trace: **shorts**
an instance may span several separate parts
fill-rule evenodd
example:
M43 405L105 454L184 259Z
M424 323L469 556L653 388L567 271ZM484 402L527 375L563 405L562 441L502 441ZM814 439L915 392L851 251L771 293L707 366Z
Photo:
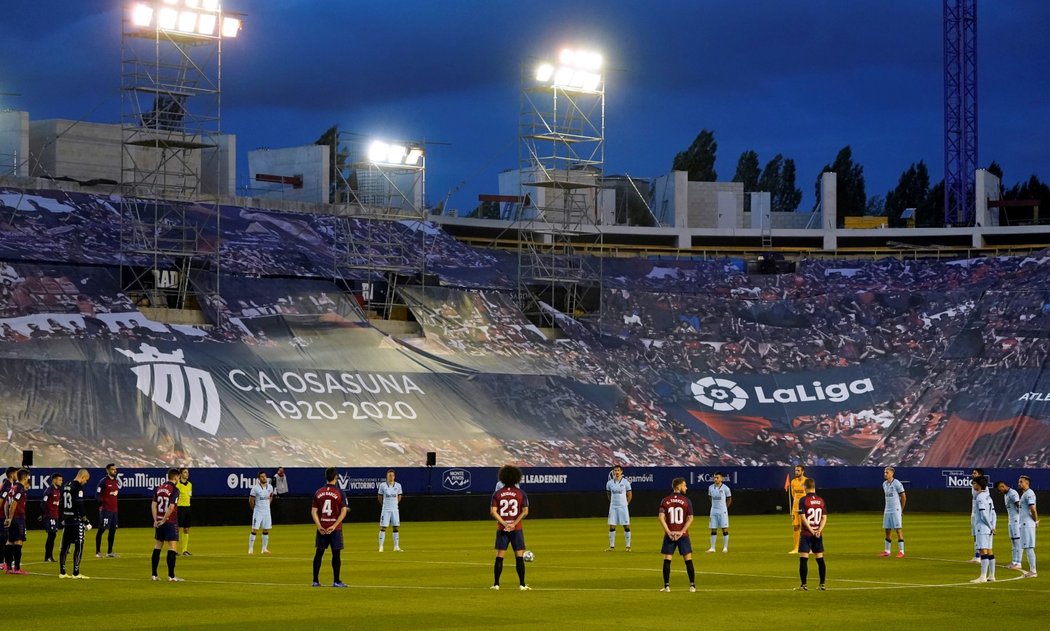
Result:
M993 549L993 535L989 533L989 534L980 533L976 535L975 542L975 547L980 550L981 549Z
M8 527L8 542L22 541L26 541L26 525L25 516L20 517L14 517Z
M525 549L525 543L523 530L516 530L508 532L504 530L500 530L496 532L495 547L496 550L506 550L509 546L516 552Z
M112 528L116 529L118 526L118 513L104 510L100 510L99 517L99 523L98 527L101 531L107 528Z
M669 536L665 534L661 549L662 555L673 555L676 549L683 556L692 553L691 538L687 535L673 541Z
M315 537L315 548L319 550L330 548L334 551L344 549L343 535L342 530L337 530L329 534L325 535L317 531Z
M726 530L729 526L728 511L723 511L721 512L711 512L709 520L709 528L714 529L722 528Z
M43 520L43 526L45 531L49 533L57 533L61 527L61 523L58 518L44 517Z
M884 512L883 529L902 529L902 515L900 511L893 510L895 511L890 511Z
M177 508L177 516L178 524L179 528L190 529L192 521L191 514L191 506L182 506Z
M1036 531L1034 526L1022 524L1019 529L1020 539L1020 544L1023 549L1036 548Z
M800 537L799 548L799 553L824 553L824 548L822 536L818 537L810 534L804 534Z
M268 530L272 528L272 519L271 514L268 512L264 514L253 513L252 522L252 530L262 529L264 530Z
M63 527L63 532L61 542L62 548L68 548L69 545L82 545L84 541L85 525L79 518L72 517L68 517L69 522L65 523Z
M179 540L179 534L177 524L166 522L155 528L155 541L170 542Z
M1020 538L1020 523L1008 523L1008 535L1011 540L1015 540Z
M613 526L619 525L624 526L629 526L630 522L629 509L625 506L618 506L616 507L610 506L608 516L608 525Z
M385 527L390 526L399 527L400 523L399 510L385 510L381 511L380 522L380 527Z

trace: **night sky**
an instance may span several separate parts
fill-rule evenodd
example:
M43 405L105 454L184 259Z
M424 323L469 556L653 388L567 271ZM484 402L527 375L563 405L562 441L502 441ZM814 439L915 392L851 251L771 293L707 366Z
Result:
M687 147L702 127L716 131L719 179L731 180L741 151L756 149L763 164L778 152L796 160L805 211L813 205L813 184L820 168L848 143L865 169L869 195L886 193L911 161L926 160L935 183L943 173L942 3L938 0L674 1L490 1L226 0L227 9L248 14L241 36L224 44L223 129L239 136L239 187L247 182L247 150L309 144L334 123L346 131L449 143L432 146L428 157L428 200L435 205L455 189L449 205L469 212L480 193L497 192L496 173L517 165L516 142L521 66L528 57L551 57L563 46L588 47L603 51L607 68L606 172L648 177L668 172L676 152ZM119 121L121 3L114 0L38 0L7 4L0 20L0 92L20 93L19 97L0 97L0 106L30 111L30 119L65 118L104 122ZM1034 173L1050 180L1050 53L1046 43L1050 4L1045 0L979 1L980 165L996 160L1003 166L1007 186Z

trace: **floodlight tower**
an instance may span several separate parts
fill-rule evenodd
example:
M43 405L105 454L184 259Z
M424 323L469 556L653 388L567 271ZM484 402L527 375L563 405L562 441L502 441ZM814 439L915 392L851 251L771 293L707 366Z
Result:
M977 68L977 13L976 0L944 0L944 126L944 220L946 225L967 226L974 221L975 203L974 190L978 156L978 91Z
M219 183L219 162L216 155L220 133L222 41L239 35L242 17L224 11L220 0L141 0L128 4L123 15L121 67L122 186L121 215L122 282L126 294L140 304L155 307L190 307L190 275L198 277L200 286L218 291L219 261L218 196L223 188Z
M537 302L541 300L570 315L582 312L584 294L589 290L601 291L601 256L597 268L586 264L579 247L603 243L599 208L604 169L605 133L605 81L602 55L592 51L563 49L554 61L528 62L523 67L521 83L519 134L519 154L520 202L517 207L519 246L519 295L532 298L523 306L528 316L539 317Z
M386 282L385 300L376 308L389 315L395 303L396 287L411 279L421 278L425 268L425 230L415 230L410 237L395 238L396 232L391 222L422 222L426 220L425 190L426 178L426 158L425 143L383 140L359 134L337 133L337 142L342 146L333 153L346 156L346 162L336 166L335 202L346 207L346 216L339 218L337 235L339 258L336 262L336 271L343 280L352 279L370 283L380 281Z

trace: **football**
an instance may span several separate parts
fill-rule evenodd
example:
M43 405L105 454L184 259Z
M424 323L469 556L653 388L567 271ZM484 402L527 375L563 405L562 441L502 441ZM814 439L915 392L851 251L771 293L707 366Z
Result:
M528 550L526 550L523 555L523 560L526 562L533 562L535 557L533 552Z

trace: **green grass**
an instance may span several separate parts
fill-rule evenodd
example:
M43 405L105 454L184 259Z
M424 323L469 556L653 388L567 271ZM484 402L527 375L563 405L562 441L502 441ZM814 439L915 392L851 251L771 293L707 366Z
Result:
M674 558L670 594L661 593L660 529L655 518L635 515L633 553L624 553L619 533L617 552L608 553L605 520L526 520L526 539L537 560L527 566L532 592L519 593L513 563L506 564L501 592L491 592L494 529L491 522L404 523L403 553L394 554L389 536L385 553L376 552L377 524L349 523L342 578L351 589L310 588L313 535L310 525L275 527L270 544L274 556L246 555L248 528L194 528L191 543L192 557L179 557L177 571L186 583L150 582L151 529L123 529L117 536L118 559L85 558L82 570L92 581L58 580L56 565L40 563L43 536L31 531L24 565L30 576L0 576L16 617L26 629L196 629L200 628L305 629L604 629L880 629L1030 628L1043 626L1050 615L1050 558L1044 558L1043 578L1019 579L1020 573L999 567L995 585L970 585L978 567L964 562L972 552L967 515L906 515L907 559L876 557L882 547L881 514L831 515L827 535L828 592L792 592L798 583L798 557L786 554L792 543L787 516L733 516L729 554L707 554L708 529L693 527L698 593L689 594L683 562ZM1000 567L1009 562L1009 543L1001 536L996 550ZM327 554L320 579L332 583ZM810 561L810 585L817 583L815 562ZM89 532L89 551L93 551L94 532Z

